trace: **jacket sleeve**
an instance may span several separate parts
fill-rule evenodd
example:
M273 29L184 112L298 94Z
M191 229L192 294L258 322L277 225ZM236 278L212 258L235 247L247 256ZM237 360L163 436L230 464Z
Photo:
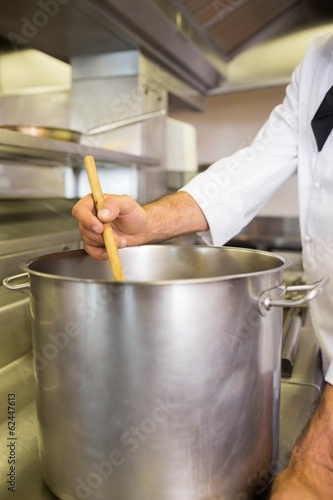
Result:
M273 194L297 169L298 147L298 83L300 72L300 66L294 72L283 102L273 110L269 118L259 132L250 146L241 149L230 156L219 160L213 164L204 172L199 174L181 189L188 192L195 200L201 208L207 220L209 227L208 241L216 245L222 245L240 232L243 227L249 223Z

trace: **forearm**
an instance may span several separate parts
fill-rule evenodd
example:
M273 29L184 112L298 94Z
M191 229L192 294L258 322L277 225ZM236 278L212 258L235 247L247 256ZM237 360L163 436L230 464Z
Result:
M287 467L277 478L274 483L271 496L271 500L294 500L299 498L303 500L332 500L333 472L333 386L327 385L322 395L318 406L315 411L312 419L293 449L290 461Z
M208 225L204 215L199 206L187 192L179 192L148 204L143 207L136 202L133 198L127 195L107 195L97 216L94 212L94 203L91 195L87 195L73 207L72 213L79 221L79 227L85 246L85 250L95 259L108 259L104 246L103 233L105 223L112 223L115 237L118 247L132 246L161 241L180 235L208 229Z
M321 397L320 401L308 426L294 448L292 456L291 464L305 461L319 465L329 469L333 474L333 386L328 383Z
M200 231L208 230L208 225L205 217L201 209L191 196L186 192L177 192L177 193L167 196L148 204L143 207L148 216L148 221L144 239L146 243L157 241L162 241L173 237Z

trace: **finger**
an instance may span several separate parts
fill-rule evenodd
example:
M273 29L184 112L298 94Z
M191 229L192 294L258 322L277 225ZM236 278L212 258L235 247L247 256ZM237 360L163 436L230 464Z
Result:
M125 195L107 195L103 203L101 208L97 214L100 221L105 222L110 222L118 217L125 217L131 213L132 213L136 206L137 205L135 201L131 196Z
M90 193L80 200L73 206L72 211L72 215L79 220L80 224L84 227L89 229L98 234L101 234L103 231L103 225L97 217L93 199Z
M104 246L104 242L102 233L98 233L97 234L95 230L89 230L91 229L87 228L80 223L79 224L79 230L81 234L82 239L86 242L100 246Z
M82 239L85 245L88 245L94 247L105 247L104 240L102 235L97 235L94 233L85 231L85 232L81 234ZM118 248L124 248L126 245L126 241L123 236L118 236L117 232L115 230L114 233L116 244Z
M96 240L91 238L87 238L87 236L83 235L82 236L82 240L85 246L89 246L99 248L105 248L105 246L103 240Z
M107 252L106 252L105 248L87 245L85 245L84 249L91 257L97 260L107 260L108 258Z

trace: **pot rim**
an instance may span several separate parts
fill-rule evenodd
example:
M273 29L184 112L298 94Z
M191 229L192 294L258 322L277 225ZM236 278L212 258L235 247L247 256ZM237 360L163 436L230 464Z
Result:
M182 278L170 280L163 279L161 280L127 280L125 275L125 281L116 281L110 278L85 278L66 276L39 271L29 268L33 264L45 260L54 260L65 256L86 255L88 259L93 259L83 249L67 250L49 254L45 254L25 262L20 265L21 269L30 275L56 280L76 283L105 284L120 286L130 286L128 285L150 286L184 284L200 284L227 281L237 279L254 277L283 271L292 264L291 260L280 254L263 250L227 246L185 245L169 245L154 244L150 245L145 245L134 247L126 247L120 250L120 254L124 251L135 248L142 248L146 247L153 248L160 248L179 249L177 248L187 249L191 248L206 251L209 249L223 249L237 252L254 253L276 258L280 261L280 265L273 268L250 272L233 274L220 276L215 276L199 278Z

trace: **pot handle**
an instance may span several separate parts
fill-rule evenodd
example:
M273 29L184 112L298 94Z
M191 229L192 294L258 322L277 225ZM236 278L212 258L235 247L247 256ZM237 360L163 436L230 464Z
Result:
M264 315L273 307L295 307L304 305L319 295L323 290L330 278L325 277L311 284L288 286L284 285L265 291L260 295L258 304L260 313ZM300 297L287 299L282 297L287 293L299 293L304 294Z
M7 289L17 291L21 291L30 288L30 284L29 273L24 273L9 277L8 277L3 280L3 284ZM15 284L16 280L20 280L20 283ZM27 281L23 282L21 281L25 279L27 279Z

